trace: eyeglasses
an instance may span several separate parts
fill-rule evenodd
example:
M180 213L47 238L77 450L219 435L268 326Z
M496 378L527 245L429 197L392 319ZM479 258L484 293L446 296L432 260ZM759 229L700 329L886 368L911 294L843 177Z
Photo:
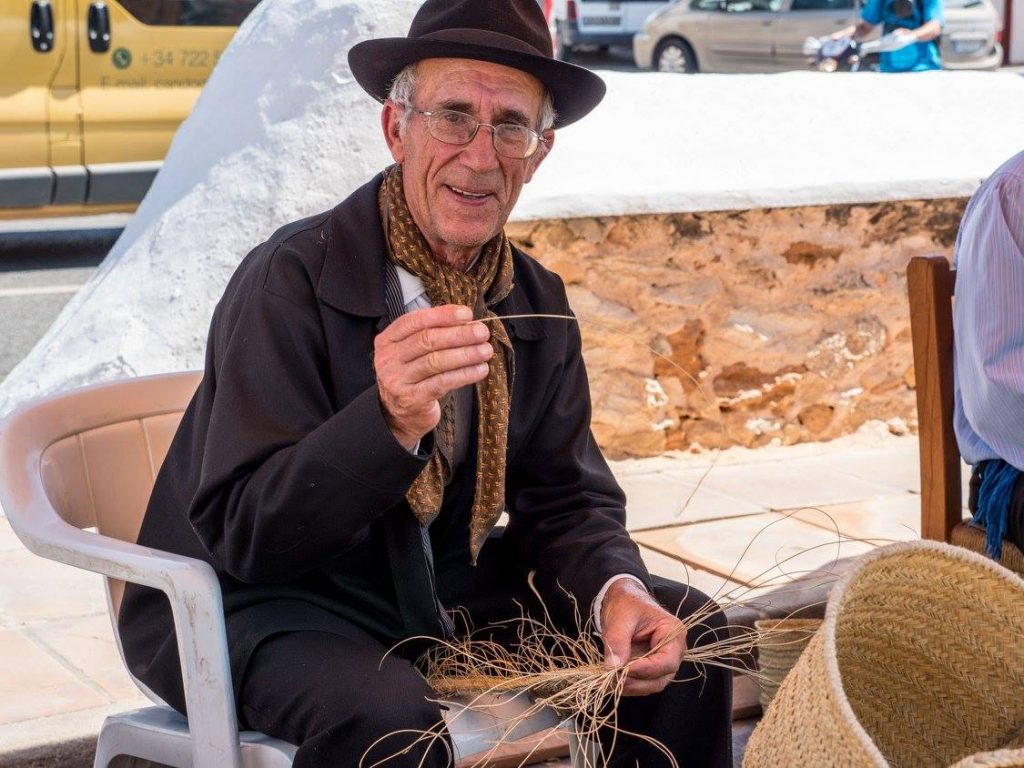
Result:
M495 125L480 122L470 115L454 110L446 109L431 111L421 110L408 103L401 105L425 117L428 131L433 138L444 143L452 145L466 145L473 141L482 126L492 129L492 144L497 154L514 159L524 159L532 156L545 141L541 135L525 126L511 123L503 123Z

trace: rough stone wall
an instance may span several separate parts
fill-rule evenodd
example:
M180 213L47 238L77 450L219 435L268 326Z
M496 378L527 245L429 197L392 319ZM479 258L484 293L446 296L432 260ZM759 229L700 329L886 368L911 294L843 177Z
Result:
M936 253L951 256L965 199L940 200L524 222L508 226L513 240L563 277L581 326L594 406L593 426L599 442L611 458L655 455L666 450L782 444L829 439L852 432L869 419L884 419L896 433L915 428L914 383L904 267L911 256Z

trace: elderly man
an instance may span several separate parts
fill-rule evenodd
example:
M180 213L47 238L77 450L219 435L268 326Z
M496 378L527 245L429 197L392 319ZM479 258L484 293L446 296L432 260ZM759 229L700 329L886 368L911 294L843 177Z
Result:
M554 144L554 129L578 120L601 101L605 86L593 73L552 59L549 33L536 0L428 0L417 13L407 38L371 40L355 46L348 57L356 79L382 105L382 133L396 163L330 211L286 226L242 260L213 316L204 378L186 413L159 474L139 542L203 559L217 570L222 586L233 678L241 723L298 745L295 766L352 766L394 754L442 717L407 644L385 658L388 648L409 637L452 635L451 608L479 627L538 608L527 585L528 571L562 631L578 632L566 594L595 617L609 665L630 664L617 725L661 742L685 766L730 766L730 677L723 670L681 663L686 644L708 643L726 630L719 612L683 635L678 618L707 605L706 596L649 575L624 529L624 499L590 433L589 393L576 323L537 317L570 313L562 281L511 245L502 229L517 199ZM132 586L126 595L119 629L134 673L177 709L184 707L175 641L165 601L154 591ZM613 764L654 766L667 760L642 739L619 737ZM446 766L448 753L437 745L394 756L389 765ZM509 514L504 536L493 527L504 510Z
M1024 550L1024 151L998 168L973 195L962 220L956 246L957 283L954 315L956 411L954 424L961 455L973 466L969 502L975 521L986 528L988 553L998 559L1004 538Z

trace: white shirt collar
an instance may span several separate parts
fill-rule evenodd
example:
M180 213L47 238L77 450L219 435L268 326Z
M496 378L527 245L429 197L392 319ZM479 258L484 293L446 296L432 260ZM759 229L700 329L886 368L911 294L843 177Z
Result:
M396 263L395 265L401 289L403 305L407 306L425 293L425 288L421 280L415 275ZM470 264L470 268L475 264L480 255L476 255Z
M395 264L402 294L403 305L406 306L426 292L422 282L418 277L402 267L401 265Z

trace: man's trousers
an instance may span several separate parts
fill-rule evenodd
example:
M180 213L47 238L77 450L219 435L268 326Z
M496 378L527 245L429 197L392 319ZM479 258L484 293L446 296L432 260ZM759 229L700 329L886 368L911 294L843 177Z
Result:
M335 768L367 766L394 754L384 765L394 768L439 768L450 765L450 755L439 739L429 751L421 745L400 756L421 732L436 728L443 717L435 697L417 668L401 652L388 654L385 645L353 624L346 634L305 631L275 635L264 641L253 654L241 688L239 713L242 725L298 745L294 768ZM668 748L682 768L731 768L731 673L718 667L683 664L675 681L659 694L621 699L617 714L618 728L652 737ZM491 622L520 616L523 607L533 616L539 607L524 584L508 586L510 571L489 541L475 569L439 578L439 591L447 607L461 606L479 629ZM653 576L654 595L666 609L684 618L706 605L709 598L693 589ZM668 765L667 759L644 741L619 735L610 765L649 768ZM725 615L718 611L688 633L689 648L726 637ZM576 627L563 626L565 632L577 632Z

